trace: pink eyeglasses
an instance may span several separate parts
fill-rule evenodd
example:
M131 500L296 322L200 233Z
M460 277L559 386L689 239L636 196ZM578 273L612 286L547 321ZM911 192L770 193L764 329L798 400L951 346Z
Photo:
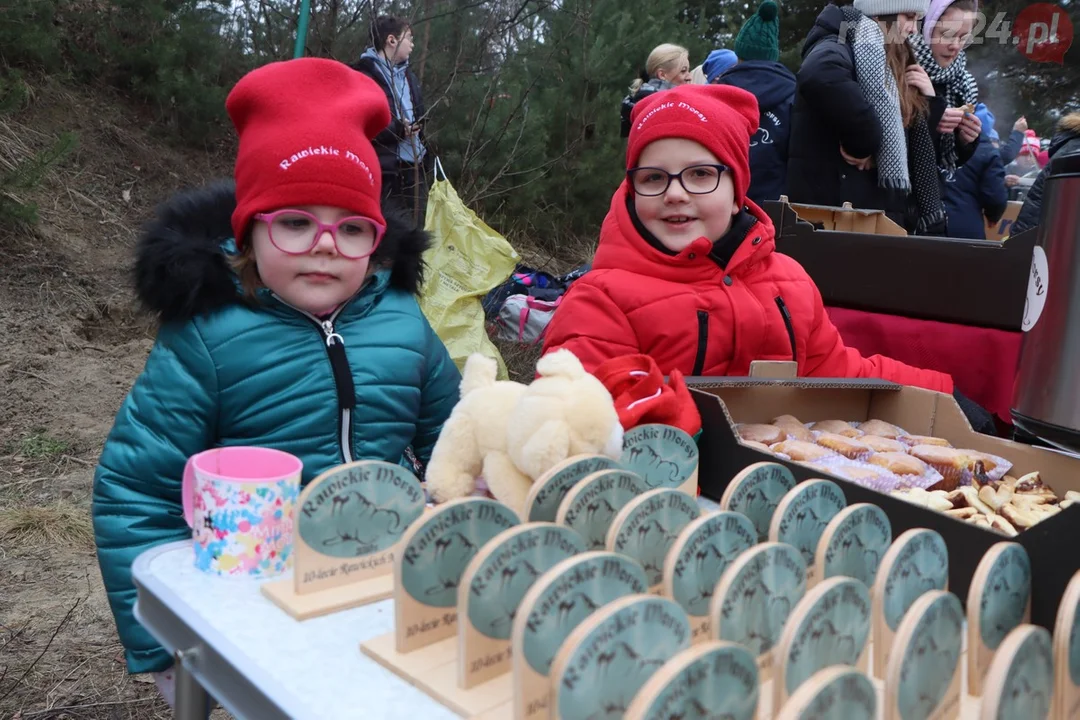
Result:
M267 224L270 242L279 250L290 255L299 255L309 253L324 233L329 232L333 238L338 254L348 259L360 259L374 254L385 232L385 226L369 218L358 216L350 216L331 224L324 223L312 214L299 209L283 209L270 213L257 213L254 218Z

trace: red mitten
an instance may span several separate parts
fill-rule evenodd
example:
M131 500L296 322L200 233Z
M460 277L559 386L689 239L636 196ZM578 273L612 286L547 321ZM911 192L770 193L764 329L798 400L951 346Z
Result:
M593 373L604 385L612 395L619 418L625 431L639 425L653 423L666 424L680 428L693 437L702 429L700 415L679 371L673 370L666 384L657 364L650 356L639 354L613 358L600 365Z

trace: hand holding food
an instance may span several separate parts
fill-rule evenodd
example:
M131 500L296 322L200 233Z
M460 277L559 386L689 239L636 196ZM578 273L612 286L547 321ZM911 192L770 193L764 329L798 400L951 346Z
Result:
M937 128L938 133L946 134L954 132L960 125L964 117L964 113L963 109L953 108L947 108L944 112Z

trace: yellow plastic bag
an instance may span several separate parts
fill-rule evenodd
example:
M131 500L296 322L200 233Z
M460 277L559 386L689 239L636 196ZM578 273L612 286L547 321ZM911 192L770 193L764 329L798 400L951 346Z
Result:
M482 298L511 275L520 258L508 241L482 221L463 202L447 179L440 162L435 160L435 181L430 189L424 228L432 235L432 246L424 255L427 268L424 286L421 291L420 307L445 346L460 370L470 354L477 352L497 360L500 380L508 377L504 361L486 332Z

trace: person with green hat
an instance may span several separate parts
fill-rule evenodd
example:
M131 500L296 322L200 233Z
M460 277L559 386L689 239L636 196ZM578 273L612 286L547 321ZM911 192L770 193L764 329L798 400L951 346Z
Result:
M776 200L787 191L787 172L790 117L795 95L796 81L794 74L779 62L779 27L777 3L772 0L764 0L753 15L744 23L735 40L734 50L739 62L715 79L714 83L736 86L751 93L757 98L760 116L759 127L750 140L750 157L751 181L747 197L758 205L768 200Z

